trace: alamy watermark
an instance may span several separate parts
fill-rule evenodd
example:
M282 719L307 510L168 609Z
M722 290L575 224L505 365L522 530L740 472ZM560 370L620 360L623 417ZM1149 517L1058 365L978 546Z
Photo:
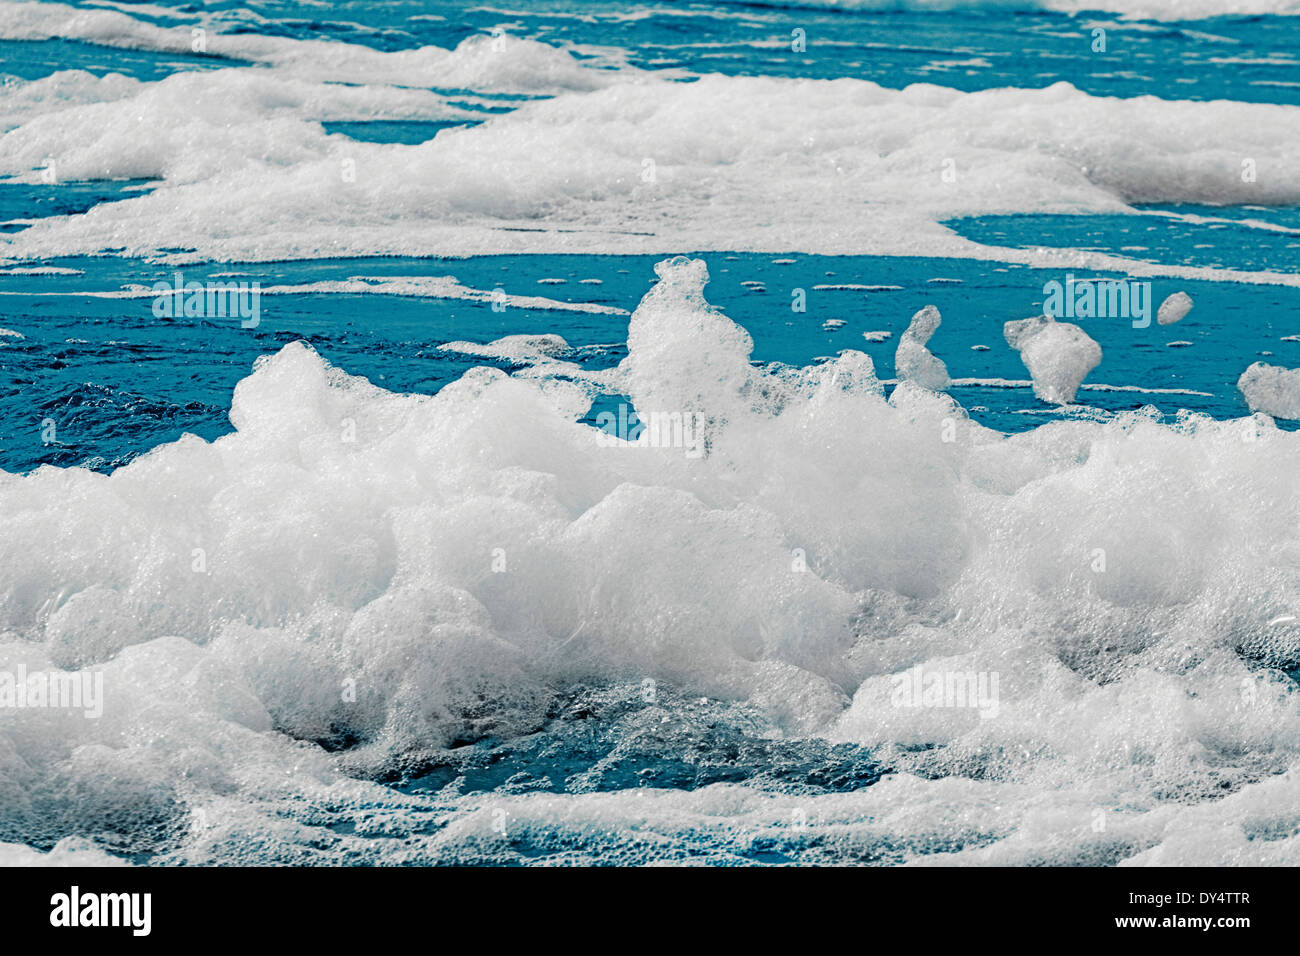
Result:
M1152 302L1152 283L1144 280L1128 280L1076 279L1073 274L1067 274L1064 283L1053 279L1043 286L1043 312L1054 319L1073 318L1126 318L1132 320L1132 328L1146 328L1151 324Z
M163 281L156 282L151 289L156 295L153 305L153 316L160 318L240 318L242 329L256 328L260 322L260 282L209 282L205 284L194 281L185 283L180 272L174 274L174 284Z
M38 671L28 672L25 665L19 664L15 671L0 671L0 714L11 709L61 709L82 710L86 718L100 718L103 713L103 672Z
M82 892L78 885L72 885L67 893L55 893L50 899L51 911L49 921L51 926L58 928L130 928L134 937L150 936L152 897L149 892L111 893Z
M649 412L641 415L624 403L620 403L617 412L603 411L597 414L596 422L599 429L598 442L603 447L621 446L626 447L683 448L687 458L701 458L705 452L704 419L699 413L665 412Z
M925 670L920 664L891 678L892 685L891 704L896 707L921 708L972 708L978 710L981 718L996 718L999 711L999 672L971 671Z

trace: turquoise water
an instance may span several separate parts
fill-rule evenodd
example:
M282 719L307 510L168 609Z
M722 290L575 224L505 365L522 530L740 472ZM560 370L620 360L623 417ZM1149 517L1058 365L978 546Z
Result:
M1299 17L1294 10L1183 20L1122 0L1107 11L1053 12L1034 5L648 3L553 0L493 6L398 2L0 6L0 781L0 862L106 854L142 863L399 864L1062 864L1296 863L1300 721L1299 421L1252 415L1238 380L1252 363L1300 368ZM1151 322L1120 316L1075 319L1103 354L1071 404L1040 400L1003 324L1042 313L1046 287L1070 276L1150 283ZM20 668L103 678L103 715L5 708L2 678ZM627 409L698 416L707 454L596 443L592 429ZM257 319L159 314L151 287L182 281L259 283ZM897 702L900 674L1001 675L1001 696L972 707ZM899 384L895 356L913 315L930 304L943 319L926 346L953 379L945 394ZM1154 322L1155 306L1182 291L1195 305L1177 325ZM938 178L951 151L962 179Z

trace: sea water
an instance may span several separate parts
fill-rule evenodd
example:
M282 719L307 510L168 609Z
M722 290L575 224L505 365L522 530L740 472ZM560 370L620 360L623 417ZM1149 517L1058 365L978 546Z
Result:
M1248 367L1300 367L1299 8L1288 0L999 3L634 3L551 0L499 8L464 4L0 4L0 652L0 860L183 863L1296 863L1300 749L1300 447L1295 421L1263 414ZM1055 289L1108 280L1139 284L1150 314L1059 315L1102 353L1070 402L1043 400L1005 325L1043 314ZM189 285L241 287L253 312L197 315L159 307L163 291ZM897 361L911 318L929 305L941 319ZM1157 306L1182 292L1193 306L1176 324L1156 322ZM941 362L947 387L911 370Z

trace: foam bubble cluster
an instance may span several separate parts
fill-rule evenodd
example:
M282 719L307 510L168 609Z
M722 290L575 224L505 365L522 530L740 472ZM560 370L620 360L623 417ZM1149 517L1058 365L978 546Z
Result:
M1300 369L1293 369L1256 362L1246 369L1238 380L1238 388L1253 411L1259 411L1277 418L1300 420Z
M934 306L928 305L914 315L909 325L900 338L895 359L896 374L900 380L912 381L924 388L936 391L946 391L952 383L945 364L930 352L926 344L941 322L940 312Z
M1008 344L1019 353L1032 378L1034 394L1044 401L1060 404L1072 403L1083 380L1102 360L1102 349L1079 325L1058 322L1048 314L1004 323L1004 336Z
M1157 322L1161 325L1175 324L1180 321L1189 313L1193 306L1193 301L1187 293L1180 291L1169 295L1159 306L1157 317Z

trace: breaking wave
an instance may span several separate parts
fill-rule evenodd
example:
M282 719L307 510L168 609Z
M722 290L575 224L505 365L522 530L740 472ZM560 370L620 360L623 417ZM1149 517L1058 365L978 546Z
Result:
M976 424L952 398L903 383L888 393L863 352L804 369L751 366L749 334L706 302L704 262L672 259L630 320L627 358L604 373L544 364L514 374L478 367L432 396L394 394L332 367L302 342L262 359L233 394L233 434L208 442L188 435L107 474L43 466L25 477L0 472L0 671L102 673L102 718L37 708L10 710L0 724L0 840L75 853L102 830L115 853L166 860L383 861L664 858L678 852L716 861L780 851L808 860L1024 862L1296 862L1300 708L1291 670L1300 665L1300 439L1260 416L1223 422L1189 415L1172 427L1139 410L1110 422L1058 421L1009 438ZM698 424L703 455L667 444L613 441L579 420L602 391ZM896 707L897 675L917 669L999 676L996 719L970 708ZM490 765L513 768L489 800L462 795ZM676 789L637 790L654 773L683 776ZM727 837L690 850L704 828Z

